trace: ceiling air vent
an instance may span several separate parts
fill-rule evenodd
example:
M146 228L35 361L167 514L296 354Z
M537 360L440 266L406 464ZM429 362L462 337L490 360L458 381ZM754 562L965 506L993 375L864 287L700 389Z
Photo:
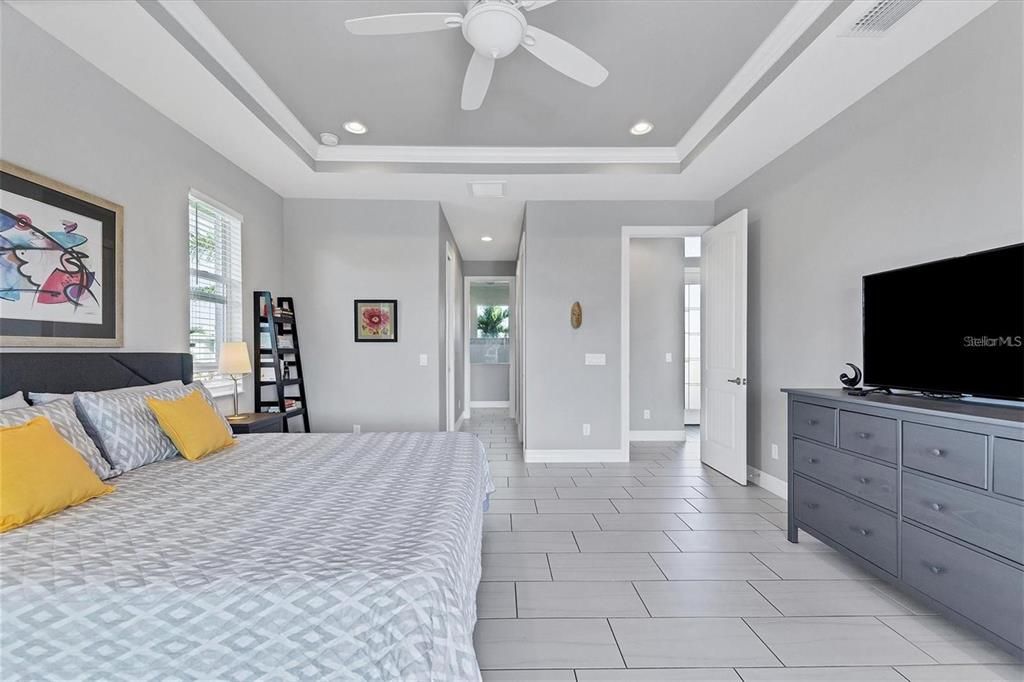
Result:
M881 0L875 4L853 23L847 34L849 36L872 36L879 35L887 31L921 1L919 0Z

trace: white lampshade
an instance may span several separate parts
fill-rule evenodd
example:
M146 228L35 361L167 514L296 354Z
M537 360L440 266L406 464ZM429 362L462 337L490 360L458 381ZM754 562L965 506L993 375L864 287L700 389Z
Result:
M222 344L220 352L219 366L219 370L222 374L233 375L243 375L252 373L252 368L247 343L243 341L241 342L226 342Z

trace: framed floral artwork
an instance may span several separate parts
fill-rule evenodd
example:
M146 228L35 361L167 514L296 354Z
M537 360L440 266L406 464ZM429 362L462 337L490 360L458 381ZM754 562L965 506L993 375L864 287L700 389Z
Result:
M122 347L123 288L122 269L123 208L119 205L6 162L0 161L0 346Z
M398 304L397 300L354 300L354 341L359 342L398 342Z

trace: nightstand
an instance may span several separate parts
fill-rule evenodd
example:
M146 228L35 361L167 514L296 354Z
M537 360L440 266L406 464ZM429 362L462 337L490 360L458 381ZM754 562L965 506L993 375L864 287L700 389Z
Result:
M284 415L281 413L248 413L243 415L242 418L236 420L232 419L228 420L234 434L273 433L279 433L284 431Z

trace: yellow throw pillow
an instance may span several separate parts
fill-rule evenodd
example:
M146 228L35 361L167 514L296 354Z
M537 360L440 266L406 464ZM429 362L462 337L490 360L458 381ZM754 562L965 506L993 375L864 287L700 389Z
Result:
M194 461L232 445L235 441L230 430L219 415L197 389L182 398L165 400L147 397L146 402L156 417L162 429L183 456L190 461Z
M22 526L93 498L113 492L116 488L103 483L89 467L77 450L62 438L48 419L41 416L16 426L0 427L0 533Z

